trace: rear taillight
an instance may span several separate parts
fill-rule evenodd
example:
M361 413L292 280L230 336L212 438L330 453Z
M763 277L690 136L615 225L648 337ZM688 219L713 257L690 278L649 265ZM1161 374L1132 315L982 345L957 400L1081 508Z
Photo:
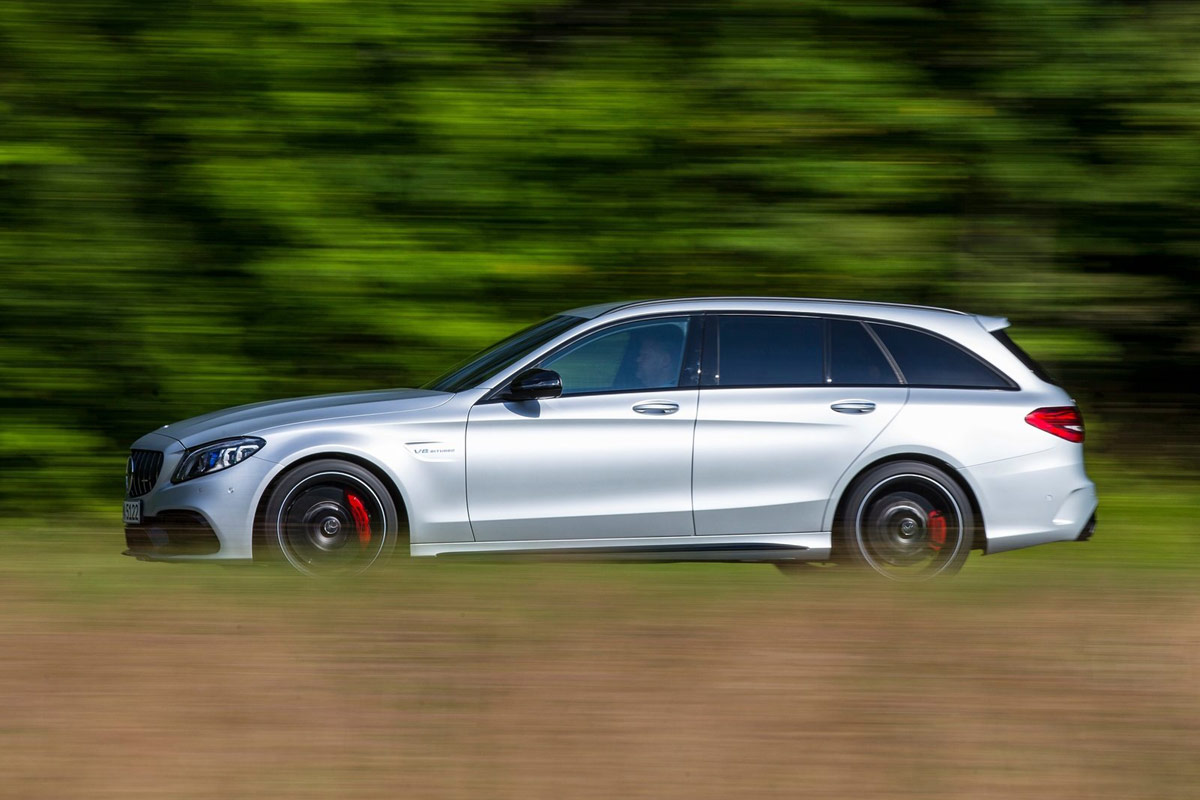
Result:
M1026 415L1025 421L1037 428L1060 437L1074 443L1080 443L1084 441L1085 433L1083 417L1076 406L1063 406L1061 407L1046 407L1037 409Z

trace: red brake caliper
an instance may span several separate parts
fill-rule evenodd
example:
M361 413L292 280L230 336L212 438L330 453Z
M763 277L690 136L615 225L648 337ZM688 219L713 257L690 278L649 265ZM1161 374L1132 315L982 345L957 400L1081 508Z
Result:
M355 524L361 547L366 547L372 536L369 515L362 500L357 494L347 491L346 496Z
M944 516L940 511L934 510L928 514L929 540L929 545L931 549L940 550L945 543L946 537L946 522Z

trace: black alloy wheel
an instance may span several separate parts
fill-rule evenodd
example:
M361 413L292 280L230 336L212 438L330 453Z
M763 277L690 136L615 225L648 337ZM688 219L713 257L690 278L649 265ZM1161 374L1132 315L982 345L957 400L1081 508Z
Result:
M400 524L399 515L387 489L373 473L353 463L330 459L305 463L287 473L273 490L263 518L265 541L271 549L297 571L313 576L358 574L387 559L399 538Z
M958 572L965 562L971 548L976 524L969 500L960 485L942 470L922 462L892 462L873 469L856 481L843 508L835 552L856 565L866 567L887 578L900 581L921 581Z

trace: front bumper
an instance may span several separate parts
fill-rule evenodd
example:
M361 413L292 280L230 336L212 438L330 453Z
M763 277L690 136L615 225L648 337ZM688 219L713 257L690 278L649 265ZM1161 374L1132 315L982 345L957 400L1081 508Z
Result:
M167 559L177 556L200 556L213 555L221 550L220 541L205 517L199 513L186 511L165 511L154 517L144 518L140 525L126 525L125 532L127 549L124 554L151 560Z
M127 554L149 560L247 560L253 558L253 525L259 499L270 478L279 466L254 455L229 469L176 484L170 479L185 451L179 441L153 433L154 442L139 440L139 447L154 446L163 452L164 460L154 487L139 498L142 502L142 524L126 526Z

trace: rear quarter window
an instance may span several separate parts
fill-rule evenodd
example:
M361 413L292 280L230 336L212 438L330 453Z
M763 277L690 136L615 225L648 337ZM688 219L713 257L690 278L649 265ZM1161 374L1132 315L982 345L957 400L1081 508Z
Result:
M1010 381L980 359L957 345L933 335L912 329L888 324L870 323L870 327L891 354L908 385L954 388L1005 389L1015 388Z
M1025 366L1039 379L1050 384L1057 385L1057 381L1034 359L1014 341L1010 338L1005 330L992 331L993 336L999 341Z

